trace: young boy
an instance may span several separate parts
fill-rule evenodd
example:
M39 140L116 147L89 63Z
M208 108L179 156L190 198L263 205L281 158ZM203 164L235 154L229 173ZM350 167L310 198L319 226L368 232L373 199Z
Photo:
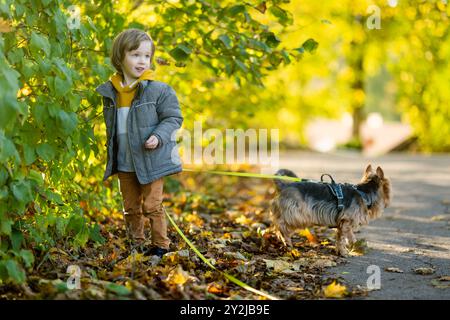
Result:
M111 61L117 72L106 82L95 89L103 98L103 111L107 134L107 162L103 181L117 172L124 205L124 215L129 237L135 246L141 248L145 240L144 231L144 216L149 217L153 247L147 253L161 257L168 251L170 242L167 233L165 210L162 204L163 196L163 177L183 171L175 139L175 131L181 127L183 119L175 91L167 84L153 80L151 65L155 51L155 46L150 36L141 30L129 29L122 32L114 39L111 56Z

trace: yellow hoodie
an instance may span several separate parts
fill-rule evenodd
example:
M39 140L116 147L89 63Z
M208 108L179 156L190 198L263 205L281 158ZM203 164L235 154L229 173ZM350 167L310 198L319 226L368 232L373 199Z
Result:
M143 72L143 73L137 80L126 86L122 85L123 77L118 73L113 74L110 79L113 85L118 92L117 101L118 105L117 106L118 108L123 107L130 107L132 101L136 93L138 83L143 80L153 80L154 76L152 70L148 69Z

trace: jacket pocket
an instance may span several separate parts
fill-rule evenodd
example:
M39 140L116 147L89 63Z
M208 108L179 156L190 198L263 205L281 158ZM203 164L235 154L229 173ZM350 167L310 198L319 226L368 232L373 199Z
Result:
M148 149L144 147L145 141L150 137L157 125L145 127L139 129L141 135L144 158L148 168L155 170L161 169L165 167L168 168L172 167L181 163L176 142L174 141L170 141L166 143L160 144L154 149Z
M177 147L175 142L171 141L164 144L154 149L150 150L150 156L152 164L154 169L169 168L180 164L180 161Z

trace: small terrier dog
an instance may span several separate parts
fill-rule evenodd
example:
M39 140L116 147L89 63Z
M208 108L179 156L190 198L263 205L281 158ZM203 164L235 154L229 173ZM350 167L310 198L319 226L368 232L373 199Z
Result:
M309 180L298 182L290 182L279 179L273 179L279 193L271 202L270 208L272 220L278 236L286 246L292 247L291 237L295 230L315 225L337 227L336 248L337 254L348 256L348 250L346 246L347 240L351 246L356 242L353 230L361 225L368 224L369 220L380 217L386 207L391 203L391 187L390 180L385 177L383 170L378 166L374 173L370 163L366 168L360 183L355 185L349 184L339 184L341 192L337 192L328 183L316 182ZM275 175L297 177L292 171L285 169L279 169ZM337 193L342 195L341 200L337 200Z

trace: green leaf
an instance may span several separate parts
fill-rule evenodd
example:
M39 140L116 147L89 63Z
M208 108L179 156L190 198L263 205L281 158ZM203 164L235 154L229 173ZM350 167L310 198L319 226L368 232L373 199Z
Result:
M19 251L22 245L24 238L22 234L23 233L18 230L13 230L10 237L11 241L12 249L15 251Z
M28 268L32 266L34 262L34 256L32 252L33 251L23 249L21 250L20 251L20 256L23 260L25 264L26 267Z
M50 190L43 190L44 195L51 201L59 205L65 204L64 203L62 199L61 195L57 194L58 193L53 192Z
M311 53L316 50L318 46L318 42L317 42L313 39L311 38L307 40L302 44L302 48L307 51Z
M54 147L46 143L43 143L38 146L36 150L38 155L46 161L49 161L53 159L55 155L56 151L55 153Z
M228 15L232 17L236 16L238 14L246 11L246 9L244 5L236 5L228 9Z
M269 47L274 48L278 46L281 42L281 40L272 32L268 32L264 34L264 37L266 42Z
M4 81L0 82L2 83L2 87L7 89L8 91L12 91L15 95L16 93L19 89L19 84L18 80L20 76L20 74L15 70L11 68L4 68L0 69L0 79L2 78L1 76L3 76Z
M12 220L7 220L3 218L3 219L0 220L0 234L3 234L8 236L11 235L12 229L12 225L14 224Z
M68 113L63 110L59 110L58 114L58 118L59 122L58 124L62 131L67 135L71 135L76 128L78 123L78 121L75 113Z
M13 194L16 199L24 203L28 203L28 202L33 200L32 194L29 182L24 180L19 180L21 181L14 181L11 185L11 189Z
M68 230L72 230L76 233L78 234L78 233L82 232L83 226L85 225L85 221L83 217L75 214L70 218L70 222L68 224L67 228Z
M50 44L47 38L38 34L34 32L32 32L30 44L32 52L39 54L39 51L41 48L48 57L50 54Z
M8 174L5 168L0 167L0 186L6 185L5 184L8 178Z
M14 143L6 137L4 136L3 132L0 131L0 163L6 163L6 162L10 157L14 157L17 161L19 164L20 160L20 157L18 152L15 147Z
M98 243L103 244L105 243L105 238L101 235L100 231L100 227L98 224L94 224L90 230L90 234L89 235L90 239Z
M58 77L54 77L55 81L54 87L55 85L55 90L56 96L62 97L63 96L64 96L70 91L72 84L70 81L64 80Z
M124 286L113 283L111 283L106 286L106 289L116 294L124 296L129 295L132 293L131 290Z
M289 53L287 51L283 50L282 49L281 54L286 64L289 64L291 61L289 55Z
M34 105L32 109L32 112L37 123L42 127L46 124L49 117L49 114L47 108L42 104L38 104L40 105Z
M184 61L188 59L190 54L193 51L186 46L182 44L181 44L176 47L177 48L172 49L169 53L175 60L180 61Z
M35 170L31 169L29 172L29 179L30 179L37 182L39 186L44 184L44 180L41 173Z
M247 67L243 62L238 59L235 59L235 62L238 67L244 72L248 72L248 68Z
M24 271L16 261L10 259L5 262L5 265L8 272L8 274L11 278L11 279L17 283L23 283L25 280L25 273Z
M24 151L25 165L27 165L27 166L33 163L36 159L36 155L35 150L33 147L26 144L23 145Z
M218 37L220 39L227 49L231 49L232 48L231 43L231 39L227 36L229 35L223 34Z
M285 25L292 23L292 19L289 15L287 11L277 6L272 6L269 8L269 12L277 18L280 24Z

